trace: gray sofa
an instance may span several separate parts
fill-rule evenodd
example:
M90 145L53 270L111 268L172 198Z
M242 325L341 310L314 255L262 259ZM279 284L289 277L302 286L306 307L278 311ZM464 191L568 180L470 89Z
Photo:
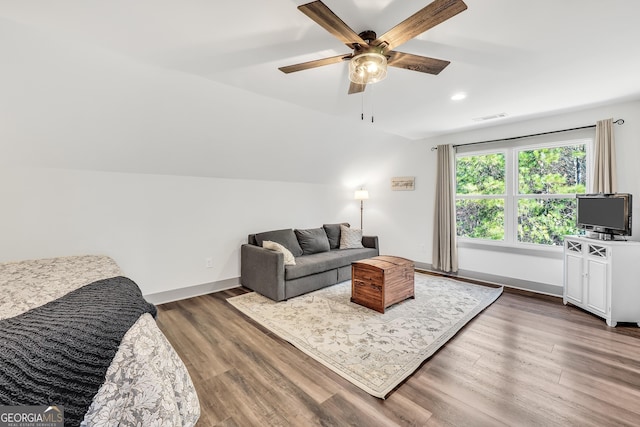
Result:
M288 229L271 231L249 235L247 244L241 245L241 284L246 287L276 301L280 301L351 279L351 263L360 260L380 255L377 236L363 236L361 241L363 248L340 249L340 224L326 224L317 229L297 230ZM290 251L295 257L295 265L285 265L283 253L263 248L262 243L267 240L278 243Z

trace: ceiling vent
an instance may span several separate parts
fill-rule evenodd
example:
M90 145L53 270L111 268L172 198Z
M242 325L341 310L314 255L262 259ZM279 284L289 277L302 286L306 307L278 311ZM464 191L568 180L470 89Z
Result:
M505 113L500 113L496 114L482 117L472 119L475 121L484 121L498 119L506 117L508 115Z

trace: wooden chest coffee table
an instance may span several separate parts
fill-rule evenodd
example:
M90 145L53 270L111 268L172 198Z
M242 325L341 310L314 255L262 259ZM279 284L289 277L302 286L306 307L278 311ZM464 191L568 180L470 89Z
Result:
M379 256L352 263L352 292L351 301L384 314L386 308L394 304L409 298L415 298L414 289L414 263L408 259L392 256Z

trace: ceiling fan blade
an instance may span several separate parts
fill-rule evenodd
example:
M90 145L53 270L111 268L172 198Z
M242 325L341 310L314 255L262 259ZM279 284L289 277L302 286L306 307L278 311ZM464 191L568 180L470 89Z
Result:
M447 20L468 8L463 0L434 0L434 1L402 22L391 29L370 44L376 46L384 43L388 44L386 50L391 50L433 27Z
M309 69L341 62L347 59L351 58L352 55L348 54L326 58L293 65L281 67L278 69L285 73L290 73Z
M390 66L431 74L437 75L451 63L447 61L433 58L421 56L400 52L393 51L386 54L389 56L388 65Z
M366 87L366 84L360 84L352 82L350 82L349 91L348 89L348 94L353 94L357 93L364 92Z
M348 46L353 48L353 44L356 43L366 47L368 43L364 40L348 26L323 3L320 0L299 6L298 9L326 30Z

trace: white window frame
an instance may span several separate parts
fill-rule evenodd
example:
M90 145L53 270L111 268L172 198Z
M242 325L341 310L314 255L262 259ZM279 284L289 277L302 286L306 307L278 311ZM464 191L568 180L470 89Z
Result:
M574 198L576 193L566 194L521 194L517 193L519 187L518 164L518 152L547 148L552 148L584 144L586 153L586 189L591 188L592 155L593 139L589 138L577 138L575 139L563 139L549 142L513 144L513 146L488 148L462 152L456 154L456 166L458 158L502 153L505 157L505 193L500 195L456 195L456 200L465 199L475 200L484 199L499 199L504 200L505 206L504 240L496 240L458 236L458 241L464 246L471 246L480 245L528 249L536 251L549 251L556 252L564 250L561 246L557 246L524 242L518 242L517 237L517 222L518 200L527 198L540 199L559 199Z

